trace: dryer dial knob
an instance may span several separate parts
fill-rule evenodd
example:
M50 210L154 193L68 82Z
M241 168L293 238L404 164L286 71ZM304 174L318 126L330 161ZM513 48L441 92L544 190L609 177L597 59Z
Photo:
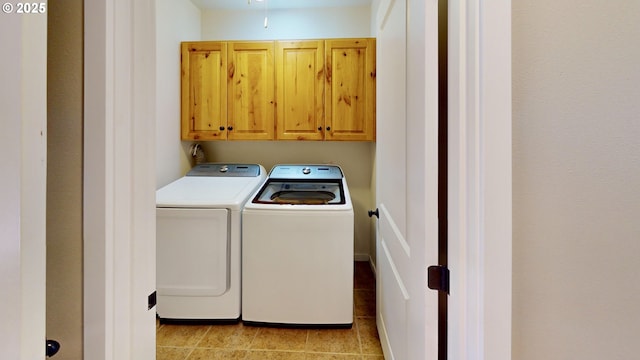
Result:
M308 167L304 167L302 170L303 174L309 174L311 173L311 169Z

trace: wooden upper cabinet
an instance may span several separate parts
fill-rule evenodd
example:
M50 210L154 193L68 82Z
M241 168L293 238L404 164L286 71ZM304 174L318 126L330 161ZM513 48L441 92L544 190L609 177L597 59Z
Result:
M181 139L186 140L202 140L225 139L227 122L227 87L226 80L227 58L227 44L222 42L186 42L181 44Z
M304 41L276 41L276 68L277 112L277 140L324 140L324 104L323 100L324 94L324 40L306 40Z
M341 140L370 141L375 139L375 79L376 75L375 62L375 39L370 38L366 39L340 39L326 40L325 45L325 131L325 140Z
M275 116L275 93L274 56L274 41L265 41L263 42L227 42L228 55L227 74L228 96L227 100L228 118L228 139L261 140L274 140Z
M186 140L320 140L372 141L375 137L375 38L354 39L303 40L297 41L237 41L231 42L211 41L185 42L181 44L181 139Z

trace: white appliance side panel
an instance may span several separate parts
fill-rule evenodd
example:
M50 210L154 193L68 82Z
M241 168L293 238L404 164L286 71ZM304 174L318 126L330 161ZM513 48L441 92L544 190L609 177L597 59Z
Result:
M227 209L183 209L159 208L156 211L157 217L157 291L159 296L219 296L225 293L229 287L229 215Z
M243 300L242 318L247 321L299 324L344 324L353 322L353 267L354 227L352 211L248 211L243 212Z

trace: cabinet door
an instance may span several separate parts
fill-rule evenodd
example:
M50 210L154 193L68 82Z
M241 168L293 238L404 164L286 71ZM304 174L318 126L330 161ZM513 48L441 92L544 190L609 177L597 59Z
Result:
M221 42L186 42L181 44L181 136L183 140L210 140L226 138L227 115L227 92L226 75L227 61L226 44Z
M325 140L352 140L369 141L374 140L375 134L375 39L344 39L326 40L325 45L325 69Z
M274 139L275 115L275 104L274 51L274 42L228 42L228 72L227 76L228 86L228 139L269 140Z
M324 136L323 98L324 80L324 41L308 40L310 41L277 41L276 46L276 78L277 100L277 140L322 140Z

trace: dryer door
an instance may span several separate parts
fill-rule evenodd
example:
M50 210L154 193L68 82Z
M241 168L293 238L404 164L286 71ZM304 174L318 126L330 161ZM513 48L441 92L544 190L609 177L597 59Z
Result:
M157 208L156 212L157 216L157 265L157 292L159 296L158 307L162 307L161 296L219 296L226 292L229 287L229 234L228 227L229 215L227 209L191 209Z

